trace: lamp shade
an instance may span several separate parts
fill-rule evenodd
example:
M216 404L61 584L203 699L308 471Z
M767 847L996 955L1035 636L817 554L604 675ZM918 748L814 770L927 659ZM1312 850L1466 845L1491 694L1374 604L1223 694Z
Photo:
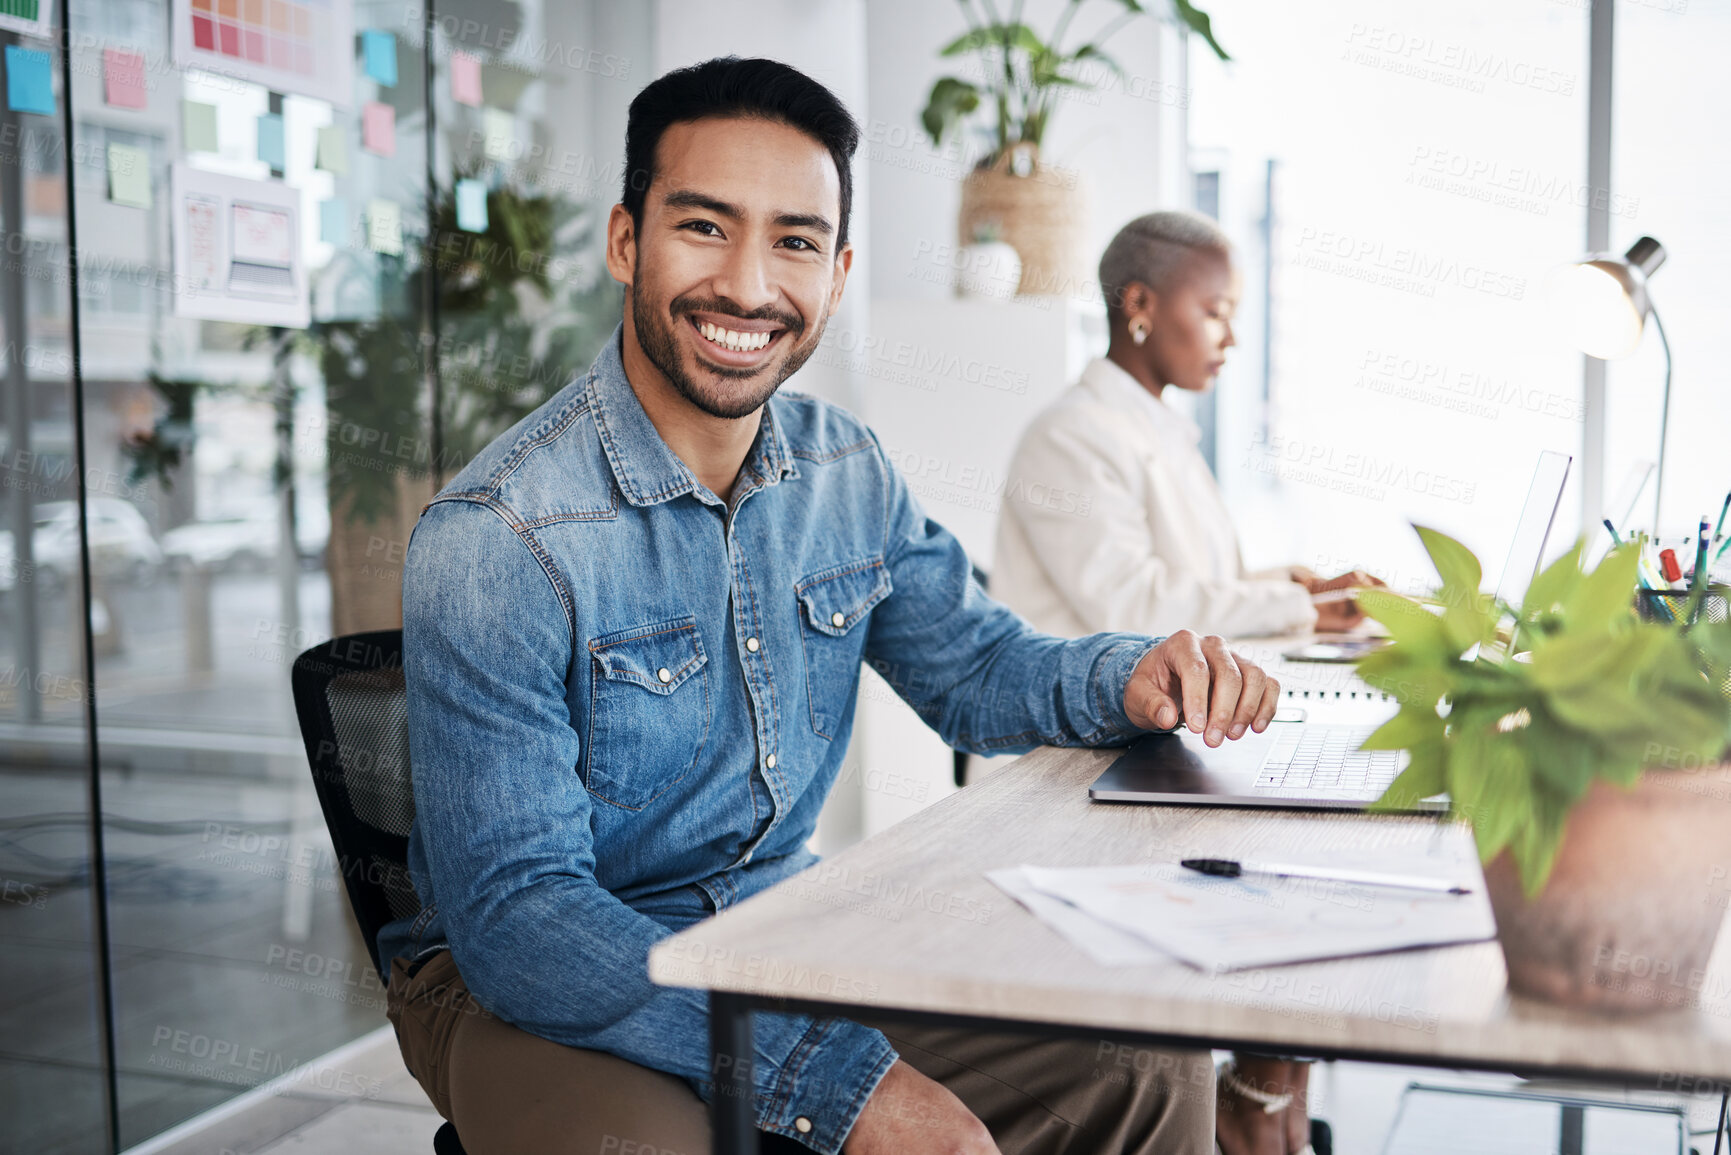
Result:
M1594 254L1558 271L1551 280L1548 293L1553 322L1573 345L1589 356L1610 360L1631 353L1640 343L1651 306L1646 287L1648 277L1663 264L1666 254L1659 242L1644 235L1624 255Z

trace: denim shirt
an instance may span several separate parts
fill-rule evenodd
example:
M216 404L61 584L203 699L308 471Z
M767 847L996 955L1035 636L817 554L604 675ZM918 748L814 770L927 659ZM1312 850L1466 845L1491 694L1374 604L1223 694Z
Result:
M979 589L961 544L924 514L868 429L841 408L789 391L769 400L729 503L708 490L663 442L625 377L618 331L588 372L490 445L427 506L412 536L403 585L405 664L415 807L408 865L424 910L381 931L380 956L416 956L445 945L480 1004L509 1023L561 1044L598 1050L683 1077L709 1098L706 994L651 984L645 958L654 943L815 863L807 845L848 746L862 661L869 661L949 745L975 752L1022 752L1040 745L1119 745L1137 736L1121 705L1128 677L1155 640L1127 633L1066 640L1038 633ZM881 1033L844 1019L757 1016L757 1125L835 1153L896 1054Z

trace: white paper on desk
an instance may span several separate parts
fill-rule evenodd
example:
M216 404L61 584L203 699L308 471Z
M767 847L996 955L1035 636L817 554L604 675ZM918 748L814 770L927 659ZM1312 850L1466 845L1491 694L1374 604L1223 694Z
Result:
M1145 940L1098 919L1077 907L1042 892L1027 879L1024 867L1011 867L987 872L986 877L1014 900L1101 965L1110 967L1142 965L1168 961L1170 956Z
M1059 868L1024 867L1023 877L1045 895L1060 899L1086 914L1137 937L1200 969L1222 971L1484 940L1495 937L1495 922L1481 887L1463 896L1270 878L1221 878L1206 876L1172 863L1113 867Z

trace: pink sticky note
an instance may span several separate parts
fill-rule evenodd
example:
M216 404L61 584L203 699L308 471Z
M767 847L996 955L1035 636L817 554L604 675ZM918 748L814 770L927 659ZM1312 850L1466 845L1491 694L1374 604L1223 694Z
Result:
M461 52L453 52L450 59L450 69L452 96L456 102L478 107L482 104L481 63L477 57Z
M145 60L143 54L107 47L104 51L105 99L109 106L140 109L147 106L147 93L145 83Z
M389 157L395 155L395 138L394 107L383 103L369 102L363 108L362 142L364 148L379 155Z

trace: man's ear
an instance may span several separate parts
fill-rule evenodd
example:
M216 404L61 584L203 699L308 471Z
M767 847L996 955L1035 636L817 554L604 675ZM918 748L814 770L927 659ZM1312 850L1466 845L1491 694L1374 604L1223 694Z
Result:
M616 203L611 209L607 225L607 241L605 251L605 262L609 273L615 281L629 287L633 284L637 257L637 235L636 224L630 213L622 203Z
M827 316L833 316L839 307L854 255L852 243L843 245L837 254L832 274L832 286L828 303Z

